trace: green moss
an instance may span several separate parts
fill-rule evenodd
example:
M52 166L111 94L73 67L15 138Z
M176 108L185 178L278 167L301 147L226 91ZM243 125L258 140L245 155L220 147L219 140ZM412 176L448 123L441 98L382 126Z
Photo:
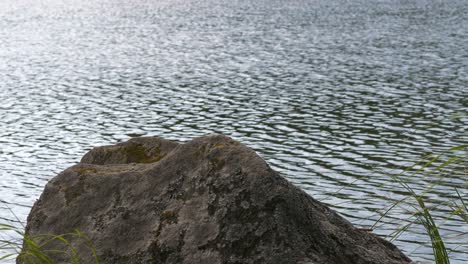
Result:
M161 216L160 218L161 222L165 222L164 221L170 224L175 223L177 223L177 215L172 211L164 211Z
M198 149L194 152L194 156L197 158L201 157L205 155L206 155L212 151L217 148L222 148L227 146L226 144L222 143L217 143L215 144L203 145Z
M226 145L222 143L218 143L216 144L215 144L213 148L221 148L226 146Z
M80 175L82 175L92 173L96 173L97 171L98 170L94 168L80 167L78 168L74 168L73 170Z
M127 157L127 162L142 163L153 163L158 161L162 159L165 155L162 155L160 149L158 148L153 151L156 152L152 155L148 155L148 154L144 146L140 144L130 144L124 148L125 153Z
M196 150L193 154L195 158L199 158L206 154L206 145L202 145L199 149Z

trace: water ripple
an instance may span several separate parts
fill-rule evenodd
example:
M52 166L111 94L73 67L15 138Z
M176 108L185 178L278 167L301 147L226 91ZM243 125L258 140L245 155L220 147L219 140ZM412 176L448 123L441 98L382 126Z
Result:
M468 5L462 0L443 2L430 0L416 1L307 1L196 1L67 1L67 5L55 1L8 0L0 2L0 146L0 207L9 206L22 222L48 180L60 171L73 164L92 146L115 143L138 135L156 135L179 140L214 132L230 135L252 147L275 169L313 196L330 205L357 225L372 226L386 206L407 194L389 177L426 154L468 142L466 117L451 118L454 114L467 112L467 75L466 61L468 28L459 26L468 23ZM431 204L440 204L455 198L453 188L468 196L465 171L457 169L441 181L441 186L426 195ZM432 254L424 230L415 226L395 242L416 260L428 260ZM467 259L466 224L450 219L441 231L452 238L446 243L455 264ZM378 234L389 235L409 218L410 212L398 210L375 229ZM420 176L410 179L416 190L421 190L435 179ZM0 220L16 222L10 211L1 209ZM443 220L445 212L438 206L434 215Z

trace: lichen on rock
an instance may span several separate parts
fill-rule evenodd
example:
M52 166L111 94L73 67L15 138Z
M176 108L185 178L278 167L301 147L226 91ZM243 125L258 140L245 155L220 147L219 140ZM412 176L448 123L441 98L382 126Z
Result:
M99 147L95 148L89 152L82 158L81 163L96 164L100 165L109 164L147 163L153 163L159 161L173 149L178 144L175 142L156 137L140 137L138 138L133 138L126 142L115 145Z
M101 263L247 263L282 263L410 263L409 259L392 244L368 232L357 229L335 212L290 183L273 170L251 149L228 137L220 135L210 135L179 143L156 137L135 138L120 144L95 148L86 154L78 164L64 171L50 181L29 215L26 232L30 235L49 233L60 234L78 228L94 243ZM92 263L92 257L88 252L80 255L82 263ZM56 255L55 263L66 263L62 255Z

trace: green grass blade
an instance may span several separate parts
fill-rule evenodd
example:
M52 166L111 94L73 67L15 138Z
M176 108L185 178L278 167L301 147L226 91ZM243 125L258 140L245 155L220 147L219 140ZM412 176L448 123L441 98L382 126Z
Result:
M3 260L16 255L17 254L6 254L8 255L0 256L0 260Z

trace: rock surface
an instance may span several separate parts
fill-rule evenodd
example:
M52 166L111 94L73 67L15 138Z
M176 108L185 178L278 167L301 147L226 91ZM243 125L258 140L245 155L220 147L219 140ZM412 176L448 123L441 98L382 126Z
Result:
M79 229L94 243L101 263L205 263L209 264L226 263L266 263L270 264L307 263L410 263L409 259L390 243L368 232L357 229L335 212L291 184L270 168L253 150L225 136L219 135L210 135L191 140L183 144L154 137L135 138L120 144L95 148L85 155L80 163L64 171L50 181L29 215L26 232L30 235L45 234L59 234ZM71 239L72 243L80 253L81 263L93 263L93 257L81 242ZM54 263L68 263L61 255L57 255ZM64 247L58 244L49 247Z

